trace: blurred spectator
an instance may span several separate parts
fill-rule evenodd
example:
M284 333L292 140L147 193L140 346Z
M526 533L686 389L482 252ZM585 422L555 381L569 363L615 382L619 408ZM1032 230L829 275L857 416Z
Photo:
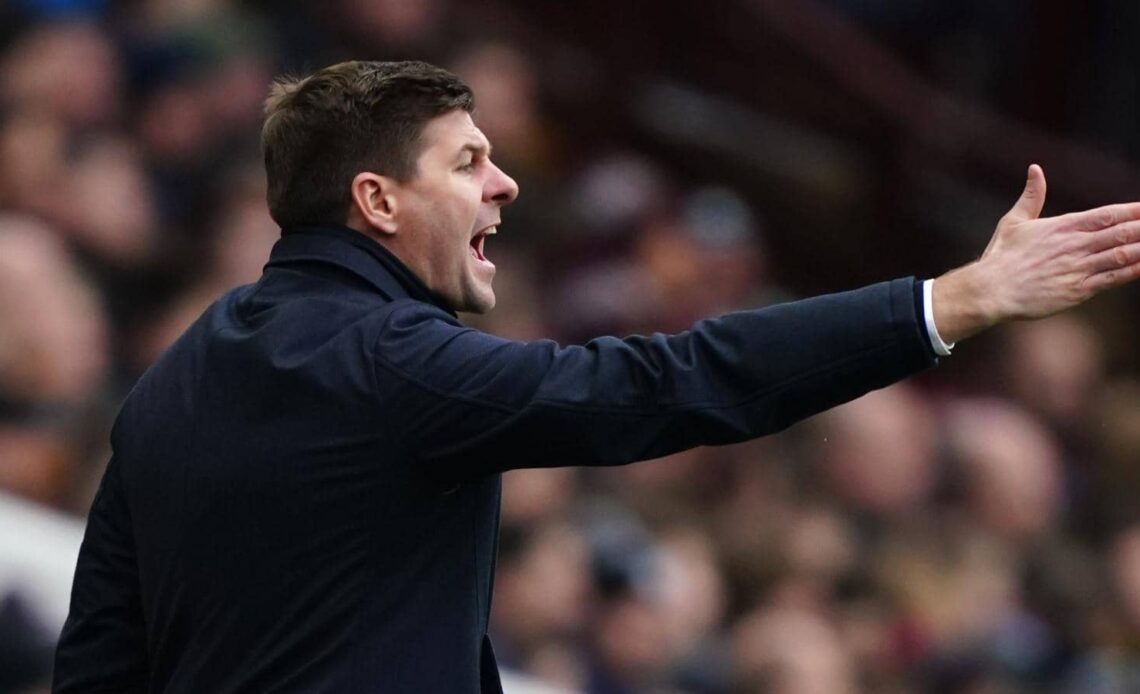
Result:
M1140 527L1133 526L1124 530L1115 538L1111 556L1113 574L1124 612L1124 616L1133 629L1140 629Z
M618 594L600 599L593 634L593 667L587 689L594 694L619 694L627 692L652 691L665 688L671 668L670 653L664 620L654 604L644 597L630 594Z
M1047 429L1013 405L997 401L967 401L955 405L948 417L948 435L950 448L956 456L965 488L966 502L976 518L1000 536L1021 541L1048 531L1061 515L1065 503L1059 446Z
M33 111L16 111L5 117L0 111L0 205L9 210L17 210L47 216L59 205L57 190L66 177L68 134L61 121Z
M736 674L735 691L769 694L850 694L858 690L853 670L836 629L821 616L803 608L773 606L755 611L742 619L733 633L733 654Z
M545 519L562 517L567 514L579 491L577 481L578 472L571 468L549 468L513 470L503 476L503 524L519 525L541 522Z
M17 38L0 59L0 103L7 105L18 104L21 109L37 112L44 117L58 119L71 128L88 128L111 124L118 115L123 105L121 97L122 75L116 51L107 35L94 24L81 20L38 24Z
M1079 451L1088 437L1093 401L1104 379L1104 351L1098 335L1090 325L1075 314L1063 314L1040 321L1014 324L1008 332L1008 348L1005 353L1012 394L1026 407L1043 418L1047 424L1059 430L1066 441L1077 445Z
M359 58L376 59L405 59L416 58L439 61L440 48L444 39L444 22L448 15L447 10L448 3L443 0L338 0L335 4L336 27L344 44L355 52Z
M478 126L493 144L497 161L515 177L524 180L550 172L550 167L554 166L549 135L538 111L537 76L532 62L520 51L508 44L486 43L471 47L454 61L451 67L477 94L478 112Z
M584 685L586 666L576 648L581 639L587 613L589 581L587 548L583 539L571 526L556 522L545 523L531 521L525 524L504 524L500 539L500 560L497 568L492 620L496 649L504 664L522 668L528 672L567 687L577 689Z
M47 226L33 219L8 215L0 218L0 322L5 328L0 334L0 393L9 404L78 406L88 402L103 384L108 366L108 334L98 295L77 270L65 247Z
M1113 528L1140 520L1140 510L1134 502L1140 493L1140 467L1136 463L1140 458L1140 384L1134 381L1126 380L1114 384L1101 393L1092 418L1096 423L1097 450L1101 460L1093 472L1093 485L1089 494L1100 501L1093 514L1098 522Z
M678 526L666 530L660 540L661 553L659 583L657 590L658 603L664 622L663 630L667 638L674 682L685 690L716 691L723 689L727 684L729 662L722 654L724 646L718 632L726 617L727 595L715 547L707 534L696 527Z
M97 295L75 268L64 247L47 226L31 219L11 216L0 218L0 328L0 487L48 503L63 503L76 475L76 417L93 404L105 382L109 363L107 327Z
M103 264L123 268L141 265L150 259L157 246L157 219L152 196L139 156L131 144L119 138L100 138L84 143L68 166L66 194L58 198L66 202L50 213L79 246Z
M834 493L857 509L887 516L904 514L915 510L925 503L938 480L939 472L936 451L936 424L933 414L922 393L909 383L902 383L869 394L822 416L825 428L820 456L825 474Z

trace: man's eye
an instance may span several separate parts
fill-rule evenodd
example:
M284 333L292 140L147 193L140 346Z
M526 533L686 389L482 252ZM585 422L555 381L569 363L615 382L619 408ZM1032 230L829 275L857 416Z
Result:
M475 167L475 163L472 161L461 165L458 170L465 171L473 171Z

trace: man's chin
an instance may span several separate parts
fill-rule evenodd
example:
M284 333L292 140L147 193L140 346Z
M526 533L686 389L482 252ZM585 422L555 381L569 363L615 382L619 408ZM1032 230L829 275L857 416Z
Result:
M465 298L461 306L457 307L455 311L460 312L476 314L485 314L491 311L496 305L496 298L494 292L488 287L485 291L473 292Z
M476 314L485 314L490 312L494 308L496 303L493 293L487 300L475 302L474 306L467 311Z

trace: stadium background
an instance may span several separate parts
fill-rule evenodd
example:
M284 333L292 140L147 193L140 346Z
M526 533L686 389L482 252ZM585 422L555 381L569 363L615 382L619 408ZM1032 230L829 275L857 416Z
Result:
M598 334L681 330L698 317L905 275L930 276L975 257L1021 186L1027 163L1043 163L1050 183L1047 215L1140 196L1140 5L1131 1L723 0L702 2L378 0L306 2L0 0L0 693L45 691L83 521L107 456L107 433L119 402L141 372L215 295L256 278L277 231L265 212L263 174L256 145L261 103L270 77L346 59L426 59L454 69L476 89L480 125L523 191L487 250L497 264L500 308L473 323L502 336L580 341ZM519 691L552 687L593 692L959 693L1140 691L1140 404L1137 289L1131 287L1046 322L1012 325L964 344L934 371L752 444L701 450L623 469L521 471L508 474L493 621L496 646Z

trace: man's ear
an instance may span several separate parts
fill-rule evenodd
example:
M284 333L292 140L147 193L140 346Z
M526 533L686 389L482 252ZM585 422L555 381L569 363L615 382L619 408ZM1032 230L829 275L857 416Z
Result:
M351 183L352 208L349 217L355 217L368 227L384 235L391 235L397 232L396 216L397 212L397 197L395 193L398 184L394 179L371 172L360 172L353 179Z

